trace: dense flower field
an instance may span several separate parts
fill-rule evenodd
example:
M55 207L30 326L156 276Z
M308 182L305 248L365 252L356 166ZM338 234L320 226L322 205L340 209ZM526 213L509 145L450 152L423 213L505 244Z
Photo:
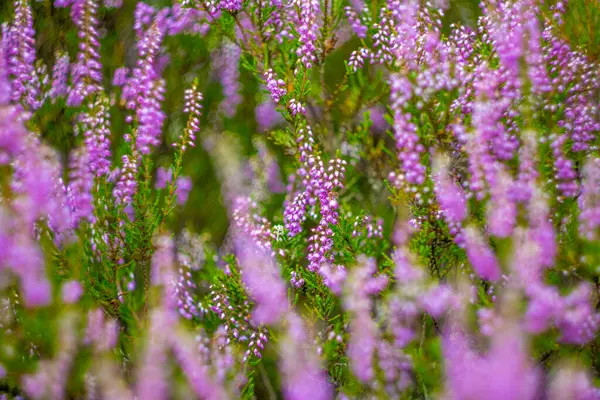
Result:
M440 0L198 0L137 2L133 0L17 0L0 4L0 399L325 399L600 400L600 148L600 4L595 0L483 0L481 4Z

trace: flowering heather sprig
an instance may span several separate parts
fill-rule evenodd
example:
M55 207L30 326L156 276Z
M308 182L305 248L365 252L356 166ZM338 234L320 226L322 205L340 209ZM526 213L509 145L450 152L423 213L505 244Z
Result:
M125 67L120 67L115 70L112 82L113 86L117 86L120 87L124 86L127 82L129 73L130 73L129 69Z
M350 323L350 339L348 353L351 363L352 370L359 380L366 383L373 379L375 372L373 368L374 357L377 343L377 327L371 315L372 301L369 297L382 291L389 284L386 276L372 276L378 270L374 259L370 259L365 256L359 256L357 265L352 269L344 286L344 307L351 313L353 317Z
M291 203L286 203L284 214L285 226L290 237L294 237L302 231L302 224L306 219L306 209L307 205L306 194L303 192L298 192L293 199Z
M576 180L577 176L573 161L567 157L564 146L569 137L565 134L553 135L550 136L552 153L554 157L554 163L556 187L565 197L574 197L578 191L578 185Z
M258 209L258 204L249 197L240 197L235 200L232 215L233 221L237 230L252 239L256 246L272 255L272 243L275 238L272 232L270 221L259 214Z
M110 107L108 98L104 95L99 95L87 106L87 110L79 115L79 119L84 137L84 142L89 163L89 168L96 178L107 175L110 171L110 158L111 154L110 147Z
M149 154L152 148L159 144L163 124L166 116L161 109L161 105L165 89L165 83L157 71L156 64L159 50L165 35L166 24L164 12L159 12L147 30L138 32L138 60L131 76L123 88L122 97L128 109L135 111L135 116L138 126L136 137L136 147L141 154ZM132 122L134 117L128 116L127 121Z
M105 312L100 308L89 310L87 317L87 323L82 343L88 346L93 346L94 352L99 353L110 351L116 346L118 338L119 328L115 320L106 317Z
M593 62L586 57L584 53L574 50L562 39L555 32L549 23L542 35L545 43L544 50L544 60L547 64L550 72L551 85L555 91L566 94L566 98L560 102L549 101L544 105L544 109L550 112L557 112L560 106L564 105L564 111L559 114L561 118L558 124L572 140L572 150L576 152L588 150L595 137L595 133L600 129L600 117L596 100L598 91L600 87L600 75L597 62Z
M173 143L173 147L179 147L183 153L187 147L195 147L196 135L199 130L199 118L201 114L203 96L198 90L196 82L193 86L185 91L185 99L184 112L189 114L187 125L182 135L179 136L180 142L178 143Z
M55 99L59 97L64 97L68 92L68 77L70 69L70 59L67 53L57 53L55 63L53 69L52 81L52 85L49 94L50 99Z
M287 92L285 87L285 83L282 79L278 79L276 75L271 68L265 72L264 77L266 82L267 88L270 93L274 103L278 104L280 100Z
M383 220L379 218L374 224L373 218L365 215L366 216L357 216L355 221L353 225L352 237L358 237L365 236L369 239L374 238L383 238Z
M73 21L78 29L78 34L80 38L79 49L76 61L71 67L72 79L72 86L70 89L67 100L67 104L71 106L79 106L88 95L101 91L102 75L100 59L100 46L97 28L98 23L96 15L98 6L96 0L75 0L72 7L71 14Z
M345 6L344 10L349 22L353 30L358 37L362 39L366 38L367 28L362 22L359 17L356 10L349 6Z
M225 116L232 118L236 114L238 105L242 102L242 98L239 92L241 89L239 80L240 76L239 67L239 63L241 52L239 48L234 44L230 42L226 42L222 47L222 51L217 58L214 68L217 72L220 81L222 86L224 100L222 102L220 107Z
M384 385L384 389L387 396L392 399L396 399L400 398L402 393L412 384L413 380L412 378L413 364L411 357L388 341L381 339L377 341L377 353L379 361L379 366L383 374Z
M41 104L38 100L40 93L39 85L35 85L36 81L39 84L36 74L34 63L36 58L35 49L35 32L33 28L33 19L31 9L28 0L14 0L15 16L8 32L3 31L3 40L7 40L9 44L8 50L9 72L12 78L11 82L12 90L12 100L15 102L21 102L31 110L36 110ZM4 37L8 33L8 37Z
M241 294L239 292L239 288L232 288L224 283L217 286L211 286L211 310L223 321L224 333L227 337L225 345L229 345L233 341L245 344L247 347L243 359L244 363L253 360L253 357L262 358L262 351L268 341L268 330L263 326L258 326L250 320L251 305L249 301L245 300L240 303ZM235 275L235 279L239 279L239 275ZM234 269L233 274L238 273Z
M302 115L306 114L306 110L304 106L298 101L294 98L291 98L288 104L288 107L292 116L297 116L295 115L300 114Z
M408 184L413 185L420 185L424 183L426 169L419 159L424 150L423 144L419 143L419 139L416 126L410 120L410 114L405 113L404 108L405 105L412 95L412 90L411 85L407 78L396 75L391 76L391 105L394 116L394 136L396 140L396 147L398 151L398 157L401 163L402 171Z
M350 56L348 63L349 67L355 72L359 69L363 68L365 60L369 61L372 59L372 55L371 51L365 48L361 48L361 49L353 51Z
M319 29L318 22L318 17L321 11L320 8L320 2L317 0L307 0L305 1L297 1L296 3L299 9L299 17L297 29L299 36L299 42L300 44L296 51L297 55L306 68L311 68L313 64L317 62L317 41Z
M116 204L126 206L132 202L133 197L137 191L137 182L138 160L137 156L134 154L132 155L124 155L122 158L122 167L118 182L117 182L113 191L113 196L115 200Z
M94 222L93 207L94 209L92 192L94 181L94 177L90 168L89 157L85 148L81 148L74 151L71 157L69 178L70 180L67 189L68 200L72 215L74 225L78 225L82 221L86 220L92 223Z
M466 197L462 189L453 179L450 175L448 169L448 159L437 158L434 162L434 174L433 178L434 186L434 190L443 215L449 227L450 234L454 236L455 240L458 245L462 245L462 237L461 233L462 227L462 222L467 215L467 210Z
M333 246L333 231L330 226L338 224L338 203L336 190L343 188L343 183L345 172L346 160L336 159L330 161L329 165L326 172L321 161L314 164L309 173L310 187L317 196L319 200L321 218L317 227L312 230L312 234L309 239L310 244L308 258L309 262L308 269L313 272L318 271L321 265L326 261L333 262L333 257L330 253Z
M586 162L583 172L583 181L581 195L578 199L578 204L580 209L579 222L579 228L580 236L588 240L594 240L598 239L598 228L600 228L600 193L598 189L600 186L600 158L592 158Z
M165 399L169 398L169 383L170 375L168 359L169 342L172 335L165 327L172 326L176 323L174 315L167 310L162 308L158 308L151 311L149 318L148 336L146 342L142 360L140 367L137 372L136 394L139 399L144 398ZM177 351L178 347L175 347L175 356L181 365L183 370L187 372L185 360L181 360L181 354Z

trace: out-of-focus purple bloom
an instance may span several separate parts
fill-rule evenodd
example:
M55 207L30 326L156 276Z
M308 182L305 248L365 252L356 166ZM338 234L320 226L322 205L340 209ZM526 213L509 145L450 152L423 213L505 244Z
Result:
M241 270L243 281L248 288L251 296L256 305L252 318L257 324L271 324L279 321L289 308L287 298L287 292L279 273L278 267L271 254L260 247L249 237L240 231L235 240L235 247Z
M220 106L223 112L227 117L232 118L236 114L238 105L242 102L242 98L239 92L241 89L239 79L240 75L239 70L240 49L232 43L227 42L222 46L222 51L216 59L214 69L216 70L222 86L224 99Z
M377 269L374 259L369 259L364 256L360 256L357 264L351 271L345 285L344 308L353 314L350 326L351 335L348 352L353 373L363 382L369 382L374 376L373 361L377 339L377 328L371 314L372 301L369 297L382 291L388 283L387 276L373 276Z
M590 378L584 370L576 366L561 366L558 370L554 372L549 387L549 400L596 400L600 398L600 389L594 387Z
M278 124L282 123L284 120L280 113L277 110L273 101L269 99L269 100L263 102L256 107L255 113L259 131L263 132L268 130Z
M79 149L74 151L71 157L70 174L69 173L70 181L67 190L68 201L73 215L73 223L76 225L85 220L92 222L94 221L93 210L93 199L92 190L94 182L94 177L90 169L89 157L85 149Z
M501 270L497 259L492 250L481 235L475 228L471 227L464 228L465 247L466 252L472 267L479 276L481 278L486 280L495 281L501 277Z
M582 237L588 240L594 240L598 238L600 225L600 158L590 158L585 165L583 173L583 183L580 198L579 196L578 203L580 211L579 220L579 232Z
M320 368L316 353L306 349L309 345L309 339L302 320L299 316L293 313L288 313L287 319L288 325L286 336L281 345L281 350L282 356L279 364L282 371L283 379L283 391L285 400L302 400L307 399L324 400L328 400L332 398L332 387L328 382L325 372Z
M155 186L158 189L162 189L166 188L169 182L171 182L173 174L171 168L167 168L159 167L157 170L157 174Z
M56 59L55 64L53 68L52 85L48 96L52 99L65 96L68 91L67 82L68 84L68 77L70 66L70 60L68 54L64 53L58 53Z
M64 283L62 287L62 298L64 303L68 304L72 304L77 302L83 293L83 289L78 281L69 281Z
M469 338L458 327L453 327L446 331L443 341L444 355L446 366L446 377L445 398L453 400L483 398L495 400L507 399L526 400L534 400L539 387L539 373L530 363L523 337L516 328L505 328L497 331L493 336L490 350L483 357L475 352Z
M192 181L190 177L179 176L176 182L176 191L175 191L177 198L177 203L180 205L184 205L187 201L189 194L192 189Z
M128 79L129 71L129 69L125 67L121 67L115 70L113 78L112 83L115 86L120 86L118 87L125 85Z

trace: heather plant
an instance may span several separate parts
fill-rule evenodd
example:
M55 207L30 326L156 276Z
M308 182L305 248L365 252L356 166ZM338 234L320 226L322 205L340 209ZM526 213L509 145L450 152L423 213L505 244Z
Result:
M196 0L139 2L115 0L15 0L0 7L0 398L39 399L431 399L600 400L600 35L600 6L595 1L483 0L480 4L434 0Z

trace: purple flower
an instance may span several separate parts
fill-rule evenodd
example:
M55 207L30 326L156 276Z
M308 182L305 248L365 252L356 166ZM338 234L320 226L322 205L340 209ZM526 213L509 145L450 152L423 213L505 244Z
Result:
M176 182L176 189L177 203L180 205L184 205L187 201L189 194L192 189L192 181L190 177L186 177L180 176Z
M271 254L266 251L255 243L252 239L245 234L240 232L235 240L235 244L236 254L238 258L242 275L242 280L249 290L251 298L255 301L256 307L253 313L253 320L258 324L271 324L279 321L289 308L287 298L287 291L281 279L277 265Z
M63 97L67 94L68 90L67 84L69 71L70 67L70 60L68 54L64 53L58 53L56 59L55 64L53 68L52 85L49 95L50 99L55 99L59 97Z
M62 298L64 303L68 304L72 304L77 302L83 293L83 290L80 283L77 281L69 281L64 283L62 287Z
M238 105L242 102L242 98L239 92L241 89L239 79L240 75L239 70L240 49L234 43L226 42L223 46L221 52L217 58L213 67L216 70L222 86L224 99L220 107L224 114L230 118L234 117L237 111Z
M283 381L283 392L285 400L301 400L305 399L328 400L332 398L332 388L327 379L326 373L320 367L315 352L306 349L311 345L303 323L302 319L294 313L289 313L287 317L288 327L285 338L282 342L280 349L282 356L279 364L281 369Z
M498 260L482 236L472 227L468 227L464 229L465 237L465 249L472 267L479 276L483 279L493 281L500 279L501 275L501 271Z
M268 69L264 75L267 87L270 93L274 103L278 104L280 100L287 92L285 86L285 82L282 80L277 78L276 74L274 73L272 69Z
M318 25L318 18L320 11L320 2L317 0L298 1L299 11L299 17L297 29L299 36L299 41L300 45L296 51L297 55L306 68L311 68L312 64L317 62L316 47L317 43Z

